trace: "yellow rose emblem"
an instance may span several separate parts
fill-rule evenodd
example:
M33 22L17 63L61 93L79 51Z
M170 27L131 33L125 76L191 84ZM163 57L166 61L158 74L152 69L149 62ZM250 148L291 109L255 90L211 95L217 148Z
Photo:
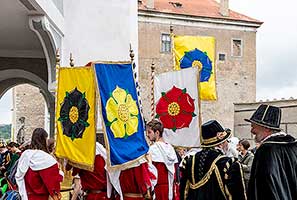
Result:
M136 132L137 132L138 126L138 108L136 102L128 92L121 88L117 86L115 90L112 93L106 104L106 109L108 124L106 125L109 125L113 133L115 138L125 138L131 135Z

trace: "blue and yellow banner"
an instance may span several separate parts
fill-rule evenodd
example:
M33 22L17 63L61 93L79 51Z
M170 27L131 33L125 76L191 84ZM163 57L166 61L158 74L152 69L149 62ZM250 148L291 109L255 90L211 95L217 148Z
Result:
M55 124L56 122L56 133L57 141L55 155L60 158L66 158L69 162L73 166L88 170L92 170L93 168L95 156L96 120L95 116L96 106L96 97L95 74L93 68L89 67L58 67L57 70L56 117Z
M114 63L108 62L106 63L93 63L96 73L100 97L101 112L104 122L104 129L106 147L108 156L107 163L108 167L123 167L133 163L142 157L147 153L149 147L145 139L144 125L142 116L140 112L138 99L135 82L133 75L132 64L129 62L124 62Z
M201 100L216 100L217 98L216 92L215 75L215 37L191 36L179 36L175 35L173 38L173 51L175 59L175 64L174 69L179 70L185 68L194 67L198 67L200 74L200 82L199 86L200 96Z

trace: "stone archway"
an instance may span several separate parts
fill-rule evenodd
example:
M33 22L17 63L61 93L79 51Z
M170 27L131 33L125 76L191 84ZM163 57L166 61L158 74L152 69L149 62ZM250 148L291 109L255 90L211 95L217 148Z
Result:
M34 37L34 42L38 41L35 45L35 47L38 43L39 47L29 55L17 54L18 51L14 52L10 55L0 56L0 98L9 89L17 85L27 83L39 88L46 102L50 118L49 123L50 124L49 129L50 137L54 137L55 99L54 97L56 76L55 59L55 54L56 48L61 46L62 35L59 33L44 15L33 15L28 17L28 20L31 33Z
M24 83L30 84L40 89L40 91L42 94L45 100L48 110L50 118L49 127L50 137L54 137L55 117L55 98L53 94L48 90L47 83L37 75L27 71L18 69L6 69L8 70L4 70L0 71L1 75L0 80L1 89L0 87L0 99L4 93L11 88L17 85L22 84L26 84Z

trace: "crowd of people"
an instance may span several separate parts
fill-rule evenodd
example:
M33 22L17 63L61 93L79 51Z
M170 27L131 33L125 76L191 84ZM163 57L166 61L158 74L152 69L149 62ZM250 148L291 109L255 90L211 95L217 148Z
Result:
M251 123L251 132L255 137L256 146L252 149L248 140L240 139L235 148L230 145L232 133L230 129L226 129L216 120L208 121L201 126L201 147L188 149L181 147L173 147L163 139L164 128L161 122L155 119L146 124L146 135L151 144L148 152L144 158L138 160L125 169L109 171L106 166L107 153L102 144L96 143L96 154L93 172L57 162L54 153L54 139L48 139L48 135L44 129L38 128L33 131L30 143L19 144L12 142L5 144L0 142L0 193L1 199L46 200L50 198L54 200L61 199L61 183L63 179L63 170L71 171L73 178L73 184L70 198L73 200L77 199L98 200L104 199L123 200L142 200L146 199L167 200L227 200L231 199L240 200L277 199L292 200L297 198L297 140L290 135L282 131L280 127L281 117L281 109L277 107L268 105L260 105L251 118L245 120Z

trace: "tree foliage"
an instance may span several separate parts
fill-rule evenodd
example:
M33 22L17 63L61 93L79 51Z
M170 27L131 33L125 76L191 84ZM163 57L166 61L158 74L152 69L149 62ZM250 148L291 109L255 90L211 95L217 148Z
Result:
M7 124L3 125L0 125L0 137L1 139L5 139L6 140L11 138L11 124Z

